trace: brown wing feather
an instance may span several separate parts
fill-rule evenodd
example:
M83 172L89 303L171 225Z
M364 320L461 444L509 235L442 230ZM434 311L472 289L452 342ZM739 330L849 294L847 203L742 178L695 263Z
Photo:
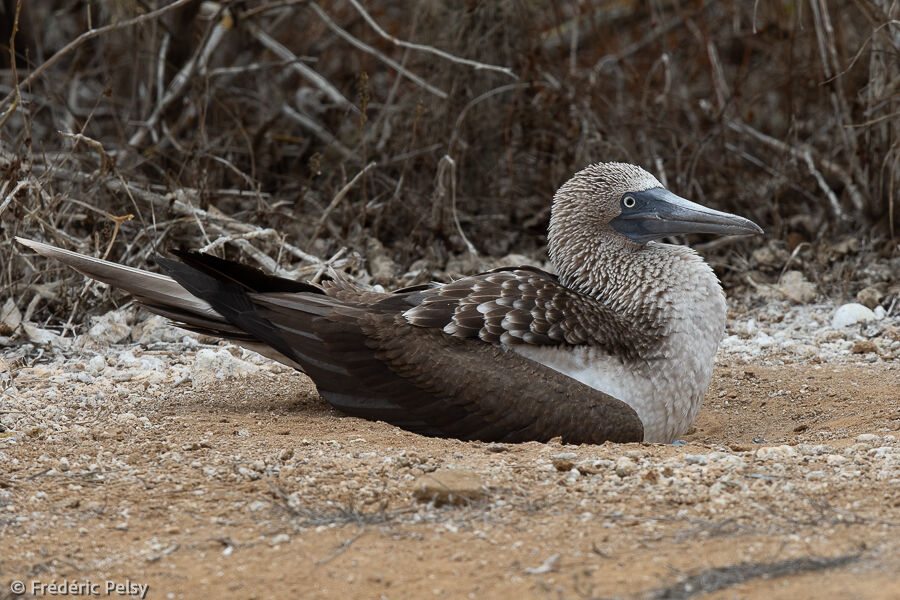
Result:
M367 302L354 305L345 288L342 300L314 297L307 294L251 294L259 314L275 327L286 342L298 350L294 357L314 380L322 396L338 409L360 417L384 420L419 433L489 441L547 440L559 436L572 443L601 443L605 441L640 441L644 432L638 416L627 404L544 366L477 339L445 335L439 328L427 328L411 325L402 314L412 300L408 296L383 294L374 302L365 294Z
M446 285L418 292L418 305L402 313L410 324L425 328L439 328L445 333L458 338L477 338L493 344L578 345L582 344L600 346L625 357L635 357L644 349L652 347L657 333L650 328L637 328L599 301L563 286L554 276L536 269L518 269L485 273L461 279Z
M401 317L390 320L383 316L365 319L363 328L376 357L395 373L421 390L421 397L438 399L417 413L425 420L446 410L463 410L469 418L446 423L443 427L450 435L464 439L496 440L513 442L530 440L545 441L560 435L568 443L601 443L605 441L639 441L643 439L643 427L635 411L624 403L538 363L526 360L497 346L470 339L448 336L437 330L411 326Z

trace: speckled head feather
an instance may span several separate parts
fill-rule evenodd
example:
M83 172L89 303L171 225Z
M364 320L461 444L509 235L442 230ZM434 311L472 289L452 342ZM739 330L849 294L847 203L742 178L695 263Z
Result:
M591 293L602 282L591 276L601 274L589 267L602 262L600 254L616 255L621 252L638 250L639 246L613 230L608 224L621 213L619 201L625 194L663 187L657 178L640 167L626 163L611 162L593 164L578 172L557 191L553 201L548 235L549 255L559 277L565 284Z
M658 187L663 187L657 178L640 167L626 163L611 162L592 164L578 172L556 192L553 203L550 228L551 236L574 215L579 216L578 221L586 220L598 225L604 225L620 214L618 202L622 196L629 192L639 192Z

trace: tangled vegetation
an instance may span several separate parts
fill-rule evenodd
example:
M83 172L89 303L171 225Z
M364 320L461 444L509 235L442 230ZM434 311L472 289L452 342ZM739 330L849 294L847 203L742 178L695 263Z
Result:
M31 237L134 265L146 266L153 253L172 246L202 247L290 276L317 276L328 266L346 269L367 282L391 282L373 273L373 263L386 260L401 281L433 277L461 255L540 254L554 190L578 168L593 161L619 160L642 164L676 192L703 203L747 216L766 226L770 241L787 251L810 252L845 233L857 234L885 258L897 253L900 168L900 5L890 0L742 2L738 0L599 0L577 3L507 0L497 2L344 0L251 2L182 0L46 1L1 0L0 5L0 246L1 284L20 305L40 296L71 309L46 313L62 320L103 300L102 294L77 304L79 289L57 285L66 272L21 255L12 236ZM746 265L754 240L706 243L722 264Z

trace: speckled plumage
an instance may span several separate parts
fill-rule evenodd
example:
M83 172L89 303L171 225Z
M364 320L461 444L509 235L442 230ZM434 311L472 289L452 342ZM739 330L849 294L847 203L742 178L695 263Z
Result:
M199 253L178 253L183 262L157 259L169 276L148 273L27 240L19 241L88 275L132 293L138 302L188 328L230 339L306 372L330 404L352 415L384 420L420 433L471 439L508 441L545 440L558 436L571 443L614 441L672 441L685 432L695 418L712 373L714 355L724 330L725 308L723 292L710 268L689 248L648 241L664 236L666 216L679 232L687 225L705 224L697 231L750 234L761 230L749 221L707 209L666 192L652 175L632 164L605 163L588 166L563 185L554 197L549 232L549 251L557 276L531 267L511 267L391 294L366 291L340 279L319 286L268 276L250 268Z
M662 186L656 178L637 166L620 163L607 163L588 166L560 188L554 199L549 234L549 253L559 278L537 270L507 270L465 278L422 293L422 303L403 314L414 325L442 328L445 333L461 337L477 337L486 342L499 344L625 402L636 411L644 425L644 441L661 442L677 440L693 423L710 380L715 352L725 330L725 299L718 281L709 266L690 248L659 243L636 244L610 230L607 223L618 214L615 201L624 194Z

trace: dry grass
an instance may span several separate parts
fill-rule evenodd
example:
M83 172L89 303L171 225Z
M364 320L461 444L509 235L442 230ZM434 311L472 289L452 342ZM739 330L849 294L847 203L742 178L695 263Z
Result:
M366 263L380 253L379 239L402 273L424 256L426 271L443 270L449 258L467 250L466 237L480 254L539 251L552 193L572 172L590 161L621 160L642 164L682 195L754 218L788 251L807 241L812 249L842 233L860 234L885 256L896 251L897 232L900 167L900 7L895 0L770 2L610 0L571 4L509 0L486 2L278 1L265 4L230 2L165 1L90 3L2 0L0 38L15 41L13 52L1 52L0 103L0 283L22 307L39 297L52 298L57 320L76 318L101 298L76 299L80 288L58 286L61 271L19 255L11 236L30 236L134 265L145 265L154 251L174 245L203 246L285 273L316 276L327 262L367 278ZM709 249L724 254L722 262L741 265L748 241ZM18 35L10 38L18 9Z

